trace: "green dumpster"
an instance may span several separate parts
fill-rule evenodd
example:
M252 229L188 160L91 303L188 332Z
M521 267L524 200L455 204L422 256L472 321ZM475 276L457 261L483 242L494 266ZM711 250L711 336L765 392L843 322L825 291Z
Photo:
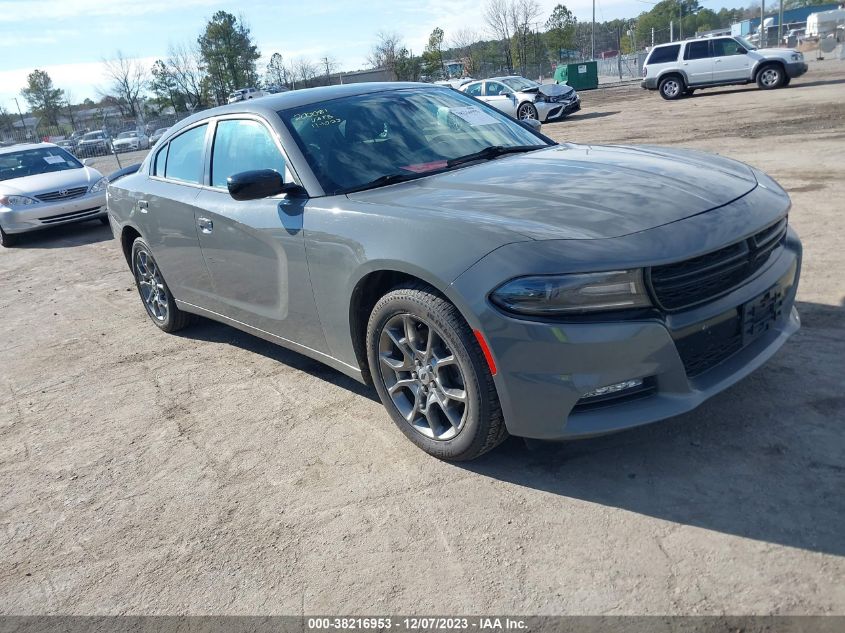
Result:
M583 90L594 89L598 87L597 62L593 61L580 62L582 63L568 64L566 74L567 79L566 83L577 90Z
M557 65L554 75L554 81L558 84L566 84L568 75L567 70L567 65L563 64Z

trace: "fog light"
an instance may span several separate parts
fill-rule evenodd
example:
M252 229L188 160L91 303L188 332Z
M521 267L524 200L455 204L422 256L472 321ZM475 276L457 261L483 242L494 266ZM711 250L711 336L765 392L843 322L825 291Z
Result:
M643 379L632 379L626 381L599 388L584 394L581 399L604 397L624 391L641 387L645 384Z

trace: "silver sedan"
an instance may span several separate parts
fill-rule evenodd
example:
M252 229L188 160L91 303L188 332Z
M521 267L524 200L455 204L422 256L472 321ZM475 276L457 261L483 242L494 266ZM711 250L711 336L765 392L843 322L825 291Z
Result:
M459 89L467 94L483 101L509 115L522 120L538 120L543 123L561 119L581 109L581 100L576 91L570 86L550 84L542 85L520 76L507 76L472 82L462 85Z
M96 170L86 166L62 148L50 143L16 145L0 149L0 243L6 247L14 243L18 234L57 225L98 218L104 224L108 223L106 212L106 179Z

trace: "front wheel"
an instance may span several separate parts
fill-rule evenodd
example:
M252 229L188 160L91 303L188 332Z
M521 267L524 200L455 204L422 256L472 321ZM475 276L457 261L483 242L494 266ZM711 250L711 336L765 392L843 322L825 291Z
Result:
M537 109L533 104L529 103L524 103L519 106L517 113L517 118L521 120L525 120L532 119L536 120L539 118Z
M176 305L175 301L147 244L139 237L134 242L132 248L132 270L140 297L149 316L155 325L165 332L174 332L188 326L193 320L193 315L181 311Z
M757 75L757 83L759 88L764 90L780 88L784 82L785 74L782 68L776 64L769 64L771 65L764 66Z
M446 460L470 460L490 450L508 437L491 373L475 335L454 306L430 287L420 284L410 284L395 288L376 303L368 323L366 343L370 370L381 400L399 429L415 444L431 455Z
M14 246L17 242L17 235L9 234L2 230L2 227L0 227L0 245L7 248Z

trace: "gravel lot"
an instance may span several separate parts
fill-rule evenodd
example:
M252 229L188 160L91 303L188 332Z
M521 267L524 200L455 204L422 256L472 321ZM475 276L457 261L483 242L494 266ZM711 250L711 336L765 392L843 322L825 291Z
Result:
M845 63L820 62L787 90L723 89L671 103L633 86L583 93L583 112L544 130L556 139L586 142L669 144L718 152L762 167L793 194L792 223L804 240L806 258L798 301L804 327L766 367L690 415L624 434L575 443L527 446L515 438L479 461L461 466L440 462L419 451L393 426L372 391L308 359L210 321L173 337L148 323L125 263L107 228L91 223L47 231L0 252L0 392L0 613L149 614L481 613L598 614L845 614L845 438L845 248L845 177Z

